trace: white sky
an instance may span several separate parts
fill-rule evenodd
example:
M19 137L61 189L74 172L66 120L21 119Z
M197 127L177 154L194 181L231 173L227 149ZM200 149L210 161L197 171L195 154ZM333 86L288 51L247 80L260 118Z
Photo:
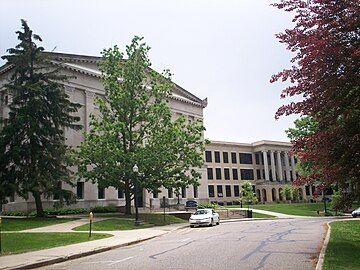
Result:
M291 26L291 15L268 5L274 1L262 0L141 0L104 0L100 1L84 0L0 0L0 55L4 55L7 49L18 44L15 33L20 27L20 18L25 19L34 32L40 35L44 41L42 45L47 51L57 47L54 51L90 55L99 55L102 49L118 44L122 48L129 43L134 35L144 36L145 40L152 48L150 55L154 68L159 71L168 67L174 75L174 81L202 99L208 96L208 106L204 111L206 131L205 136L210 139L238 142L253 142L259 140L275 140L288 141L284 130L291 126L295 117L284 117L276 121L274 115L278 107L288 102L280 99L280 91L284 85L269 83L271 75L289 66L290 53L285 50L285 46L276 40L275 34Z

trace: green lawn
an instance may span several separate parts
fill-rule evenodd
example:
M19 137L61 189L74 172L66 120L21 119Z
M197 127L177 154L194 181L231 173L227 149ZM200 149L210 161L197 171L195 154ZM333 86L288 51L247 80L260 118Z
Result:
M265 214L259 213L257 213L253 211L253 218L275 218L275 216Z
M35 228L40 227L48 226L56 224L63 223L71 221L76 219L58 218L2 218L2 231L18 231Z
M2 233L2 250L3 254L9 254L20 253L50 248L78 243L88 241L110 237L113 235L107 234L93 234L89 240L87 233L69 233Z
M164 218L162 214L140 214L141 225L135 227L133 216L126 216L114 218L110 218L106 220L94 222L92 225L92 230L97 231L102 231L125 230L130 230L137 229L146 228L154 226L160 226L178 223L183 223L187 221L170 215L165 215L165 223ZM72 230L79 231L85 231L89 230L89 224L84 224L86 225L78 226Z
M331 229L330 240L326 250L325 259L323 267L324 270L355 270L360 268L360 220L354 220L350 221L339 221L330 223Z
M271 211L286 214L302 216L320 216L317 214L317 210L320 211L320 215L323 215L323 203L292 203L290 204L281 203L277 204L261 204L253 205L249 208ZM238 206L226 206L230 208L236 208L240 206Z

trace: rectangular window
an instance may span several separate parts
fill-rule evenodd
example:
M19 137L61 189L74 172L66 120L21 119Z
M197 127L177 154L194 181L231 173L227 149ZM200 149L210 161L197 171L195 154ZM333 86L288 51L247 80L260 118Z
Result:
M14 202L15 200L15 192L13 192L9 197L9 202Z
M215 197L214 188L214 186L210 185L209 184L208 188L209 197L212 197L210 198Z
M261 154L257 153L255 155L256 164L259 165L260 163L260 155Z
M286 182L288 180L287 177L286 171L284 171L284 178Z
M212 162L212 156L211 151L207 151L206 150L205 155L206 162Z
M226 185L225 187L226 191L225 189L226 193L226 197L231 197L231 186L230 185Z
M241 172L241 179L244 180L254 180L254 173L252 169L242 169L240 170Z
M257 171L257 179L260 180L261 180L261 172L258 168L256 171Z
M230 180L230 172L229 168L224 168L224 176L225 180Z
M207 172L208 180L213 180L213 168L207 168Z
M215 163L220 163L220 152L216 151L214 152L215 156Z
M310 196L310 187L309 186L305 186L306 195L309 196Z
M53 197L54 200L59 200L60 198L60 196L59 196L62 189L62 183L60 180L57 184L57 187L56 192Z
M98 188L98 199L105 199L105 188L99 187Z
M217 185L217 196L219 197L223 197L223 189L222 185Z
M181 190L181 194L182 198L186 198L186 187L182 187Z
M173 198L173 189L171 188L169 189L168 190L168 198Z
M239 153L240 163L241 164L252 164L252 154L244 153Z
M223 152L223 163L229 163L228 154L228 152Z
M118 199L120 199L124 198L124 191L121 189L119 189L117 190L118 194Z
M231 155L231 159L233 164L236 164L237 162L237 156L235 152L232 152Z
M77 199L84 199L84 182L77 182Z
M222 176L221 178L221 168L217 168L215 169L216 171L216 178L217 180L221 180Z
M194 194L194 198L198 198L198 187L196 186L193 187Z
M238 180L238 170L233 168L232 171L233 176L233 180Z
M240 186L236 185L234 187L234 195L235 197L239 197L240 195L239 187Z
M156 191L157 192L153 192L153 198L158 198L159 193Z

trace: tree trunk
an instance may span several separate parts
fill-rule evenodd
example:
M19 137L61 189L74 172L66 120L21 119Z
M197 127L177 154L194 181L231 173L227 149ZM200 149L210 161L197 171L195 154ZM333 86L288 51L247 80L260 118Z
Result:
M43 217L45 216L42 203L41 199L41 195L40 192L36 191L32 192L32 193L35 200L37 215L36 213L37 217Z

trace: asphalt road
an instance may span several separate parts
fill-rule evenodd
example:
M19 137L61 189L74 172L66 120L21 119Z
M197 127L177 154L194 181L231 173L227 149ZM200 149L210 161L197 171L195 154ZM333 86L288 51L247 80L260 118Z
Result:
M102 253L42 268L55 270L72 269L76 270L117 269L165 269L194 269L198 270L207 269L272 269L276 270L285 269L299 270L314 269L315 265L314 258L317 258L325 231L324 224L330 219L316 218L300 218L298 219L287 219L223 223L216 227L190 228L181 229L160 237L131 246L117 249Z

